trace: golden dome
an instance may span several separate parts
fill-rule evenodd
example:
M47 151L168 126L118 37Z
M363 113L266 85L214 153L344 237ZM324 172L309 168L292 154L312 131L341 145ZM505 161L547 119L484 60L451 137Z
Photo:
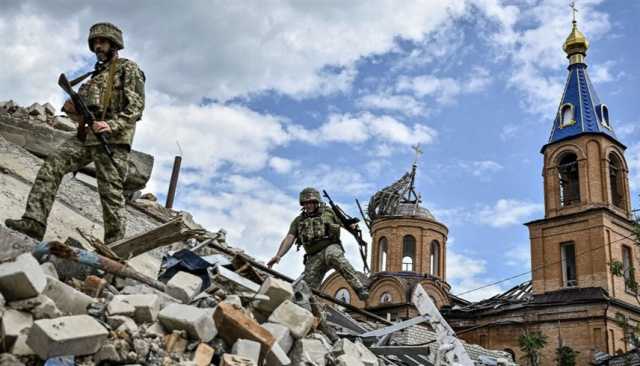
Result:
M578 29L576 21L573 21L573 26L571 32L565 41L562 49L566 52L568 57L577 54L585 55L589 45L588 41L583 33Z

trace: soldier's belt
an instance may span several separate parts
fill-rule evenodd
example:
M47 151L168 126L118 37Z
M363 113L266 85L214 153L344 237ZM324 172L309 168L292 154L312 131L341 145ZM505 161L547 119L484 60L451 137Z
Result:
M340 240L327 239L323 239L312 243L304 245L304 248L307 255L312 255L317 253L332 244L338 244Z

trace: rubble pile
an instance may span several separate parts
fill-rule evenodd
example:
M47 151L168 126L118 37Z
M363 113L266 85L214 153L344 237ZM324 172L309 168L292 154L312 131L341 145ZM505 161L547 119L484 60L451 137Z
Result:
M0 263L0 305L1 323L0 364L38 364L45 360L49 364L99 365L122 364L165 365L334 365L372 365L384 364L362 344L324 334L318 330L323 317L314 315L309 299L314 299L307 286L300 282L294 284L265 274L253 267L241 269L232 265L239 260L220 253L196 257L207 262L208 287L203 286L204 281L197 271L178 271L167 280L163 291L130 279L117 279L106 270L95 269L95 274L79 272L73 277L61 277L58 268L65 263L77 263L82 260L49 261L56 256L51 252L43 256L41 250L24 251L26 247L41 248L49 243L36 243L25 237L21 238L30 244ZM13 236L12 243L20 235L3 228L2 236ZM197 251L214 252L211 247L201 244ZM215 240L216 245L223 243L219 235L209 233ZM64 248L57 244L57 254Z

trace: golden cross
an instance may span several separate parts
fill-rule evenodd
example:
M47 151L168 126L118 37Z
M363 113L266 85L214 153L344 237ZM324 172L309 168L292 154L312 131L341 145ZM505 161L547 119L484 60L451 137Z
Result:
M578 11L578 9L576 7L575 1L572 1L570 4L571 9L572 7L573 17L573 21L575 24L576 20L576 14Z
M414 163L416 165L419 158L420 155L424 153L423 152L421 148L419 143L415 143L417 144L411 146L411 148L415 151L416 157Z

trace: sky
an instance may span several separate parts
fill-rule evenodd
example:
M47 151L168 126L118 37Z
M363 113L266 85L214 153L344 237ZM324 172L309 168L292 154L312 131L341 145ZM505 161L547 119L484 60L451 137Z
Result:
M65 98L55 83L60 71L74 76L90 70L96 58L87 48L88 28L96 22L108 21L118 25L125 34L125 48L119 56L135 60L147 76L145 113L137 127L134 148L155 155L155 167L147 189L164 203L174 155L182 153L183 162L174 208L191 212L197 221L213 231L225 228L229 243L265 262L274 254L299 209L298 192L307 185L327 190L350 214L357 215L356 198L365 203L379 189L393 182L410 169L415 157L411 145L421 144L416 186L426 207L449 228L447 251L447 279L456 295L530 270L528 230L522 223L543 217L542 156L538 151L548 140L569 65L561 46L571 29L572 13L567 0L283 1L26 1L0 0L0 100L13 100L22 105L49 102L59 108ZM626 149L634 208L640 192L640 114L636 106L640 90L637 70L640 0L577 0L577 23L589 40L588 71L601 100L609 106L612 126ZM486 298L531 278L527 275L464 294L469 301ZM275 268L295 278L302 269L302 252L291 251ZM343 231L348 257L358 269L363 268L354 243Z

